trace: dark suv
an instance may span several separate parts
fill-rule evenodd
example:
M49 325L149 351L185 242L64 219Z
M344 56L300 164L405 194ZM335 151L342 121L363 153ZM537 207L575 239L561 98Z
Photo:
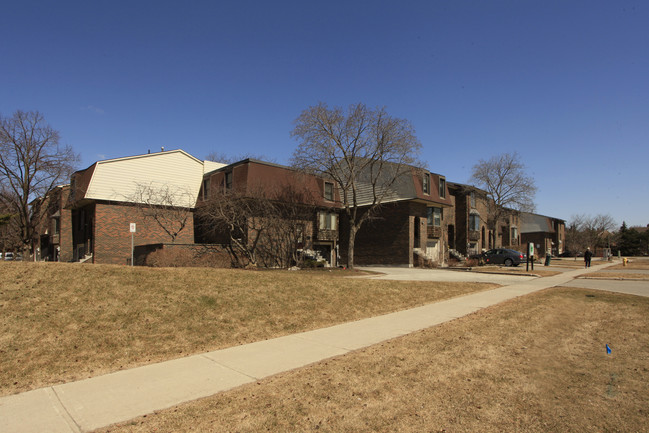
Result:
M525 261L527 255L515 250L500 248L489 250L480 255L483 260L485 264L501 264L507 266L517 266L521 263Z

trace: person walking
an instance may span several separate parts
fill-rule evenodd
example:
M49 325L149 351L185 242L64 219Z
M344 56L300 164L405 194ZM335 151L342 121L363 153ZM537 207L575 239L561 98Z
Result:
M588 247L584 255L585 268L589 268L591 265L591 259L593 255L589 247Z

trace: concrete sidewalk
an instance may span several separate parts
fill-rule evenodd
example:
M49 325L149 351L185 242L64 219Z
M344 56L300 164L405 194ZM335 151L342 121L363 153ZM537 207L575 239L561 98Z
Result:
M211 395L282 372L297 368L445 322L510 299L550 287L565 284L580 275L600 270L610 264L604 264L585 269L578 269L549 277L532 279L499 288L460 297L403 311L311 331L117 372L80 381L58 385L0 398L0 432L53 432L58 433L85 432L179 404Z

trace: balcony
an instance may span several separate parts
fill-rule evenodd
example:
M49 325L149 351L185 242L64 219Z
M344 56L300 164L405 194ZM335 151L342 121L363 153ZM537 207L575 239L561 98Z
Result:
M316 240L323 241L331 241L338 240L338 231L336 230L324 229L318 229L316 233Z
M442 236L442 232L441 227L437 226L427 226L427 237L430 238L439 238Z

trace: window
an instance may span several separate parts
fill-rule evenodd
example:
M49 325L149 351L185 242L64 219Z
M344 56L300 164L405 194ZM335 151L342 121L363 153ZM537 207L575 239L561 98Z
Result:
M445 198L446 196L446 182L445 178L440 177L439 180L439 197L441 198Z
M475 193L476 192L472 191L470 193L470 204L471 208L475 208L476 206L476 200Z
M430 194L430 175L429 173L425 173L423 177L423 193L426 194Z
M225 186L226 190L228 190L232 188L232 172L226 172L225 175Z
M511 230L511 239L513 240L517 240L518 238L518 232L517 227L512 227Z
M469 215L469 230L472 231L479 231L480 218L479 215L471 214L473 215Z
M337 230L337 213L320 212L318 213L319 221L319 225L318 223L319 230Z
M58 235L60 232L60 220L58 217L54 217L56 218L53 218L53 231L55 235Z
M333 201L334 200L333 187L333 183L329 182L325 182L324 185L324 198L329 201Z
M442 213L442 209L437 207L431 207L427 208L427 222L429 226L434 226L438 227L441 225Z

